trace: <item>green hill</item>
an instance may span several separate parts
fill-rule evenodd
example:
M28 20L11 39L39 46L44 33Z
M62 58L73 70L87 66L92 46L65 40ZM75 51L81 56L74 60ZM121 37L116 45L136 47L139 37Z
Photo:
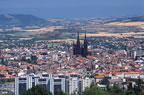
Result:
M0 26L9 26L9 27L11 26L22 27L35 25L33 26L42 26L50 23L47 23L49 22L44 19L40 18L30 15L16 14L2 14L4 15L0 15Z

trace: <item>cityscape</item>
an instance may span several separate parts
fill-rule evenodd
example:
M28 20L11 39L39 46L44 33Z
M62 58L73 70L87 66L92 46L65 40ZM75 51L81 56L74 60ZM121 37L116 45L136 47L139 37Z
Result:
M115 4L113 0L109 0L112 2L105 5L104 0L103 3L96 0L98 4L102 4L99 7L94 0L93 4L88 1L84 1L78 0L77 2L81 2L83 4L72 4L76 2L74 1L70 0L71 4L67 4L71 7L66 6L64 2L68 2L64 0L61 1L50 6L55 1L41 1L39 0L34 3L38 6L37 9L38 10L47 6L44 3L49 3L50 8L56 7L57 8L63 9L61 14L59 16L50 12L49 17L45 17L49 14L39 11L36 15L33 10L33 6L36 7L31 1L25 0L27 1L22 0L22 4L17 0L12 1L8 0L6 1L2 0L0 3L0 95L144 95L144 13L140 12L140 10L134 10L132 16L130 9L132 5L136 4L135 7L139 4L140 8L143 9L143 2L134 1L130 2L125 1L125 5L129 8L124 12L121 11L118 6L120 4L122 9L124 3L124 1L118 0L119 4L117 3L114 10L110 8L107 15L103 13L97 12L98 15L87 11L92 8L91 7L95 9L96 5L100 8L104 7L104 5L114 7ZM89 15L84 15L81 11L84 5L88 10L84 10ZM72 10L73 8L72 14L65 13L65 8ZM77 10L74 10L77 6L81 7ZM119 10L119 14L115 11ZM4 4L8 4L7 6L2 5ZM30 3L33 5L29 5L28 2ZM126 12L126 15L122 15ZM1 9L6 9L2 11ZM39 5L43 4L43 6ZM107 10L103 11L106 12Z

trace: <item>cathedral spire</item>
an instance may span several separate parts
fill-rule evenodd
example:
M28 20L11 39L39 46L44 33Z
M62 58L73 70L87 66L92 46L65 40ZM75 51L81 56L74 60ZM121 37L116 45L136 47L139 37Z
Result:
M85 31L85 40L86 38L86 29Z
M79 30L77 33L77 40L79 40Z
M86 33L86 29L85 32L84 44L87 44L87 40Z
M88 45L86 35L86 29L85 32L84 44L83 57L86 57L88 54Z
M77 45L80 45L79 33L79 32L78 30L77 37Z
M77 33L77 37L79 40L79 30Z

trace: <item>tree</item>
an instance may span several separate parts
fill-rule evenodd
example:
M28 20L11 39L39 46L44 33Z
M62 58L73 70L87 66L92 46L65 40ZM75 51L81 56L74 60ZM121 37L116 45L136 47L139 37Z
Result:
M132 85L132 83L129 83L128 86L128 88L126 92L126 95L136 95L136 94Z
M33 87L32 88L27 90L22 93L22 95L53 95L44 88L40 85L38 85Z
M14 78L11 78L7 79L0 79L0 84L2 84L6 82L14 82L16 80Z
M58 91L57 90L56 95L68 95L62 91Z
M113 87L109 88L108 93L109 91L110 95L126 95L126 91L122 90L119 86L118 84L114 84Z
M144 89L138 94L139 95L144 95Z
M143 80L139 79L136 81L136 84L134 88L134 90L136 93L137 94L143 90L144 88L144 84Z
M106 87L107 91L111 91L110 83L108 82L107 81Z
M129 83L128 86L128 90L133 90L132 83Z
M103 90L97 86L93 86L85 90L82 94L83 95L110 95L108 92Z
M107 80L109 79L105 78L101 81L101 84L106 85L110 82Z
M0 94L1 95L14 95L14 93L10 92L5 94Z
M135 91L133 90L128 90L127 92L126 90L126 95L136 95Z

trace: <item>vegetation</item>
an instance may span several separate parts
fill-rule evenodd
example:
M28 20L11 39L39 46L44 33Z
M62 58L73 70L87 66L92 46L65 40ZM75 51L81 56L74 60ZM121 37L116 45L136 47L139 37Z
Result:
M23 59L20 61L24 61L31 64L35 64L32 60L28 59Z
M57 91L56 95L68 95L62 91Z
M44 86L38 85L36 86L35 86L30 89L23 92L22 95L51 95L53 94L49 92L44 88L42 87ZM57 90L56 95L68 95L62 91L58 91Z
M6 82L14 82L16 80L14 78L11 78L7 79L0 79L0 84L2 84Z
M10 92L11 93L1 94L0 95L14 95L14 93Z
M128 88L129 89L125 90L119 87L121 86L117 84L114 84L113 88L112 86L111 88L107 82L107 89L106 90L102 90L102 89L96 86L93 86L85 90L82 94L83 95L144 95L144 82L140 79L136 81L136 84L133 88L132 85L133 84L129 83Z
M83 95L110 95L108 92L103 90L97 86L93 86L85 90L82 94Z
M108 91L110 95L127 95L126 92L127 91L125 91L118 86L120 85L113 84L115 85L111 88L109 88L111 87L107 88L107 92Z
M22 95L53 95L44 88L40 85L36 85L38 86L35 86L30 89L23 92Z

